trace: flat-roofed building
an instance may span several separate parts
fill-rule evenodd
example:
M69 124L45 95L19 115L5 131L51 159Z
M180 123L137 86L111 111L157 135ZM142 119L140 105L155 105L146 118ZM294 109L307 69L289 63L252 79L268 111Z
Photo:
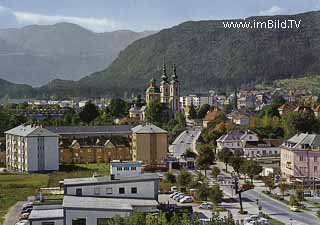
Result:
M105 222L116 215L124 216L128 215L134 211L138 211L146 213L151 212L158 212L158 202L159 176L154 174L126 177L119 176L82 178L70 179L65 179L63 182L63 186L65 195L63 201L64 225L72 225L75 223L90 225L97 225Z
M157 163L163 160L167 157L168 147L168 132L152 124L145 125L139 125L133 128L132 129L132 157L134 161L141 161L145 163Z

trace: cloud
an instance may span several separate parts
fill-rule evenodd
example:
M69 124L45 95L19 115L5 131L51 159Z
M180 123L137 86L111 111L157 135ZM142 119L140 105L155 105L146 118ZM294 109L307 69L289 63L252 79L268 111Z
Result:
M275 15L283 13L287 12L286 11L285 9L280 7L276 5L275 5L270 8L266 10L262 10L258 13L261 15Z
M0 27L10 27L30 25L34 24L41 25L50 25L62 22L66 22L73 23L77 24L83 27L96 32L103 32L122 28L121 24L107 18L85 17L64 16L60 15L47 15L30 12L19 11L15 11L9 8L4 7L0 5Z

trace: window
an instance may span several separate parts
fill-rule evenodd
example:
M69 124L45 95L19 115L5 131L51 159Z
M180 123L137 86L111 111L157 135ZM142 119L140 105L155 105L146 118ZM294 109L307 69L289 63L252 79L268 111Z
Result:
M112 188L106 188L106 194L112 194L113 193Z
M100 195L100 188L94 188L94 195Z
M42 222L41 225L55 225L55 223L53 222Z
M134 171L136 170L136 167L131 167L131 170Z
M77 188L76 191L76 196L82 196L82 189L81 188Z
M79 218L75 219L72 219L72 225L86 225L86 219L84 218Z
M132 195L133 194L137 194L137 187L132 187L131 190Z
M125 172L126 171L129 171L129 167L124 167Z
M303 161L303 156L300 156L299 159L299 161Z
M122 171L122 167L117 167L117 171Z
M119 187L119 194L125 194L125 188L121 187L120 189Z
M109 224L110 221L112 221L112 218L97 218L97 225L105 225Z
M316 159L319 157L315 156L314 157L314 162L315 162L319 161Z
M317 166L314 166L314 172L317 172L318 168L317 170Z

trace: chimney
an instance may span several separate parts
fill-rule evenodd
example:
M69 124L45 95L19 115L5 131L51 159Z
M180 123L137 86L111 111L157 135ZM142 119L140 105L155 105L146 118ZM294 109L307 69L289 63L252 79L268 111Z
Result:
M111 180L115 180L115 174L110 174L110 178Z

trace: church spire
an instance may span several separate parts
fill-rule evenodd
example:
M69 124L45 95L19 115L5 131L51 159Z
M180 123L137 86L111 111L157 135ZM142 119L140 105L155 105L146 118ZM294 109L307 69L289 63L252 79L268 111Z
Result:
M161 77L162 81L167 82L168 77L167 76L166 68L165 59L163 59L162 75Z
M173 81L177 81L178 78L176 72L176 64L173 64L172 69L173 70L172 79Z

